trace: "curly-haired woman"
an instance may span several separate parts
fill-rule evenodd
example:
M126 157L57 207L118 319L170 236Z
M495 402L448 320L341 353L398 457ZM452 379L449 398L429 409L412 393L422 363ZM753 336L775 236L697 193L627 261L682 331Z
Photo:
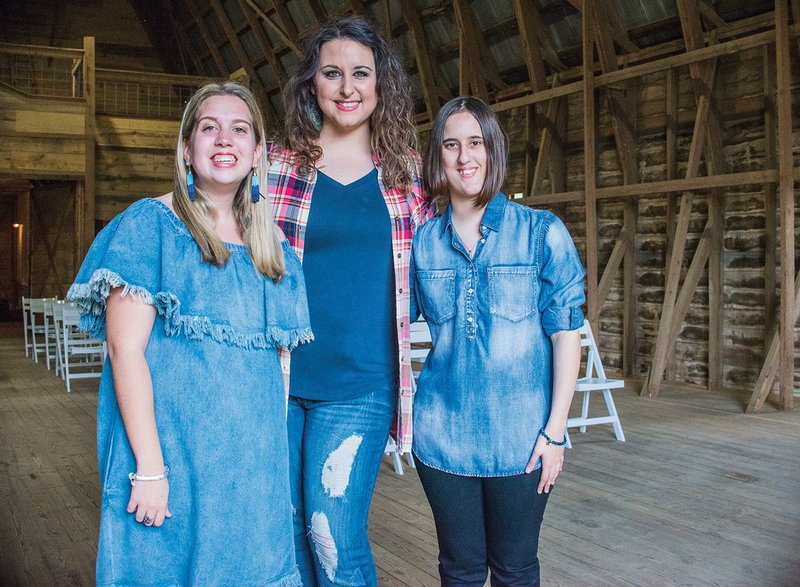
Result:
M287 105L285 139L270 150L269 187L277 220L303 264L316 343L293 353L284 357L284 372L289 378L288 425L296 555L304 585L377 585L377 579L367 534L368 508L392 421L397 414L397 441L403 453L411 447L411 374L409 356L409 262L412 234L430 215L422 196L410 84L398 58L373 23L355 15L328 22L311 35L303 59L286 88L285 99Z

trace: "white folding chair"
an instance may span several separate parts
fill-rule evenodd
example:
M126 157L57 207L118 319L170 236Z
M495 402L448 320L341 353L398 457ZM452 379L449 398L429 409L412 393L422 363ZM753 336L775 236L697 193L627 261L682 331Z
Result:
M22 296L22 303L23 319L24 333L25 357L29 357L29 351L32 355L32 329L30 311L30 298Z
M51 342L53 346L53 350L52 357L55 364L56 357L55 346L56 340L55 327L53 313L53 306L58 298L43 298L43 305L44 309L43 314L44 338L46 365L48 370L50 369L51 355Z
M583 393L581 416L567 419L567 429L571 427L578 427L581 433L585 432L587 426L612 423L617 440L624 442L625 440L617 410L610 390L624 387L624 380L607 378L602 364L597 345L588 320L585 320L583 325L580 329L581 341L581 348L588 348L585 376L578 379L576 386L576 393ZM589 400L592 391L602 391L604 397L608 415L606 416L589 417ZM567 433L567 446L571 448L571 442Z
M75 305L64 303L63 308L62 335L63 376L68 392L71 392L71 379L101 378L103 364L106 356L106 343L82 333L78 329L80 318L80 312Z
M32 353L34 362L38 363L39 353L45 351L46 332L44 322L44 298L30 298L30 322L31 344Z
M63 326L63 310L65 303L63 300L56 300L53 304L53 320L55 331L55 367L56 375L64 379L63 364L62 336Z
M431 335L427 322L421 319L411 324L410 329L410 342L412 346L410 352L410 359L412 363L412 391L416 392L416 381L418 378L421 367L431 349ZM385 450L385 455L391 455L395 472L399 475L403 475L404 471L400 451L395 441L390 435ZM413 468L416 468L411 453L407 453L406 457L408 465Z

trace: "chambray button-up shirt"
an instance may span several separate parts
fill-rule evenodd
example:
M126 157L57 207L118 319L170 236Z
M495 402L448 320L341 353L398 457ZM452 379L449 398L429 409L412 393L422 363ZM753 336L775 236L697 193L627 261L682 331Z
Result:
M414 401L414 454L429 466L452 473L473 476L507 476L523 473L540 430L549 417L552 392L552 346L549 336L558 331L577 329L583 324L584 272L573 242L564 224L550 212L530 209L509 201L500 193L486 206L480 229L482 234L472 258L453 227L450 208L418 229L414 238L412 260L412 318L420 311L430 324L433 346L422 371Z

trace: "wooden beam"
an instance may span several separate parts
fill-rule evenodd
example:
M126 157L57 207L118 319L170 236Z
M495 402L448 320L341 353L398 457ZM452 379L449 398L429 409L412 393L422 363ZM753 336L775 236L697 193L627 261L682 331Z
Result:
M584 138L584 171L586 246L586 266L588 318L594 332L600 334L599 323L600 301L598 297L598 245L596 191L596 131L594 69L594 40L592 32L591 10L586 10L587 6L591 7L595 0L584 0L584 9L581 13L583 69L583 104L584 114L583 118Z
M452 0L460 30L460 49L465 49L469 59L469 71L470 81L474 83L480 91L488 96L488 92L483 89L487 82L491 83L496 89L503 89L507 87L500 77L497 65L479 27L476 23L474 14L470 5L466 0ZM463 60L464 52L460 52Z
M681 271L688 218L691 211L691 196L683 195L673 250L668 268L664 299L652 365L642 393L654 398L658 393L666 369L667 357L679 330L674 324L683 320L689 302L676 304L676 295L679 302L692 294L697 284L686 280L679 292L678 287ZM721 192L714 192L709 199L709 216L702 240L711 240L697 250L690 267L696 267L697 278L707 259L709 263L709 387L718 388L722 385L723 307L722 234L724 219L724 204ZM709 173L717 173L722 170L723 160L721 142L721 130L711 94L716 67L713 61L704 68L695 63L690 65L690 71L698 104L699 113L701 101L705 107L702 133L693 135L692 148L698 156L695 162L699 163L700 148L695 149L699 140L706 145L706 165ZM697 50L703 41L702 28L696 2L689 0L678 0L677 4L687 50ZM700 256L707 247L708 255ZM690 150L690 164L693 155Z
M724 194L721 190L713 190L708 202L708 213L707 228L703 234L712 240L708 258L708 309L709 313L708 342L709 389L717 389L722 387L723 366L723 326L724 322L723 309L723 261L722 257L725 201ZM705 156L708 175L724 172L724 158L722 144L722 133L718 112L711 98L706 125L706 147ZM687 51L696 50L704 47L704 42L700 8L704 5L704 1L678 0L677 4ZM698 63L690 64L690 72L696 97L707 91L708 83L704 76L704 66Z
M268 17L266 13L252 0L244 0L252 9L278 36L286 45L290 49L293 51L298 58L302 58L303 52L297 44L292 39L287 32L272 19ZM297 34L296 28L287 11L287 17L283 24L288 27L291 25L294 29L294 33L295 39ZM278 9L283 8L283 3L270 0L274 8L279 15Z
M643 396L654 397L658 395L665 370L667 355L674 341L670 336L670 322L679 291L680 279L693 199L693 193L687 191L682 194L670 266L666 270L666 281L661 314L652 365L641 392ZM712 89L716 64L714 60L706 72L707 90L697 98L696 118L693 136L688 159L686 173L687 178L697 177L705 141L708 117L711 106L710 93Z
M712 27L721 28L726 26L727 24L719 15L707 0L698 0L697 4L698 8L699 14L703 21L710 25Z
M488 102L488 90L485 75L481 72L480 59L475 48L475 28L468 19L467 7L465 0L453 0L456 17L459 29L459 94L464 95L472 93Z
M218 19L239 62L240 67L243 67L250 79L250 84L256 92L255 93L261 97L261 102L267 107L261 107L265 117L267 126L274 126L276 121L276 115L269 102L264 84L260 79L253 67L252 62L241 43L237 33L234 29L227 14L221 4L219 0L210 0L210 3Z
M775 0L776 22L776 74L777 78L778 158L780 182L778 188L780 212L781 288L779 318L780 350L780 409L788 410L793 408L794 360L795 292L791 286L795 273L795 214L793 164L792 146L793 142L792 111L792 88L790 52L789 17L787 0Z
M679 86L678 70L673 68L667 71L666 83L665 110L667 118L665 137L666 165L666 174L669 181L677 178L677 142L678 120ZM665 216L666 232L666 254L665 267L669 267L671 263L671 256L675 236L675 221L677 210L677 194L673 192L666 193L666 212ZM675 379L675 354L668 354L665 377L668 382Z
M764 305L765 309L764 332L764 350L766 355L770 340L777 327L776 321L778 304L777 289L777 252L778 248L777 195L776 184L770 183L765 186L765 221L764 232L765 236L764 273ZM766 44L763 53L763 84L765 100L764 117L764 162L766 168L777 168L777 149L776 76L776 63L775 46Z
M693 51L661 58L651 62L629 66L614 72L595 75L595 86L599 87L616 84L622 81L650 74L707 60L716 57L738 53L745 50L775 42L775 31L771 30ZM581 80L515 98L506 99L495 103L492 106L495 111L499 112L580 92L584 88ZM793 38L800 35L800 25L792 25L790 34Z
M542 53L541 44L533 25L541 21L536 4L525 0L514 0L515 13L520 33L520 39L531 85L534 91L540 91L546 89L547 85L546 75Z
M774 169L723 174L711 176L689 177L681 179L657 181L642 183L596 188L596 200L602 200L620 198L629 198L650 197L655 194L677 191L702 191L718 188L737 186L765 184L771 182L777 182L778 171ZM586 194L582 189L573 191L547 194L527 198L517 201L525 205L535 205L544 206L569 202L581 202ZM794 174L796 181L800 176L800 168L795 168Z
M194 15L195 24L197 29L200 34L222 77L226 77L230 72L217 46L215 41L211 36L202 18L201 12L194 6L189 4L187 0L182 0L184 5L184 13Z
M96 83L95 60L95 37L83 37L84 49L83 68L85 111L85 163L82 198L79 206L76 201L76 212L79 230L77 237L77 247L81 254L81 259L85 255L94 239L95 233L96 175L96 152L95 148L96 134Z
M418 71L423 97L430 119L433 120L441 105L439 99L440 91L437 81L437 77L430 57L431 53L426 34L413 4L412 0L399 0L402 15L408 25Z
M623 210L623 224L619 237L624 253L623 280L623 310L622 314L623 332L623 374L627 376L632 373L635 360L636 340L636 282L635 275L636 233L638 213L638 202L632 199L626 199ZM625 184L638 183L638 152L635 131L635 104L628 89L611 86L606 86L605 93L613 128L617 152ZM591 9L594 26L597 50L602 71L606 73L616 71L618 67L610 23L616 20L616 11L608 0L596 0ZM619 268L613 264L608 264L604 270L601 282L610 284L614 273ZM605 297L600 296L599 304L604 304Z
M238 0L240 7L257 42L266 57L266 59L274 73L281 90L283 90L288 80L288 75L281 62L277 57L275 53L275 49L271 41L261 25L257 15L245 0Z
M756 413L761 411L768 395L772 388L781 365L780 361L783 349L782 340L779 331L775 330L771 337L762 367L756 382L755 387L745 411L747 413ZM800 317L800 272L794 282L793 319L795 325Z

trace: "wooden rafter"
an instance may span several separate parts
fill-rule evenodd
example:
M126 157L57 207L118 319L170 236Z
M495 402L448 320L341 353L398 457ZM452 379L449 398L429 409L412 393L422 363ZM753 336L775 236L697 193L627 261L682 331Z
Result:
M552 141L559 112L560 100L555 98L548 104L546 113L532 105L526 109L526 179L530 189L528 193L532 196L540 191L546 169L550 171L552 187L559 183L556 177L564 161L563 152L559 141ZM533 91L542 91L548 86L545 67L545 45L550 45L546 31L541 23L541 17L535 3L522 0L515 0L515 11L522 45L531 85ZM533 139L538 121L540 130L540 138L537 159L533 163ZM553 74L553 85L558 84L558 77Z
M184 5L184 13L194 15L194 20L196 27L202 38L219 71L222 76L227 76L230 72L214 40L211 36L203 19L201 12L195 9L194 6L187 4L188 0L181 0Z
M423 98L431 121L440 108L440 95L442 90L438 86L436 73L430 56L431 52L423 26L415 10L412 0L399 0L402 15L408 25L415 56Z
M488 101L488 88L486 84L490 83L497 89L502 89L508 87L500 78L497 65L479 27L477 26L473 12L467 0L452 0L459 28L460 66L460 90L462 94L469 93L469 85L477 95Z
M297 39L297 31L292 19L281 2L270 1L275 11L282 19L286 30L277 23L271 18L252 0L244 0L251 8L278 36L286 45L290 49L299 57L302 57L303 52L297 44L292 40L292 36ZM285 17L283 16L281 11L285 11Z
M208 0L215 14L239 63L239 67L244 68L250 78L251 82L263 89L262 85L252 66L252 62L241 43L237 33L234 29L227 14L221 4L220 0Z
M256 14L244 0L239 0L240 7L256 40L272 70L279 86L282 91L285 86L288 77L280 61L275 54L274 49L270 40L260 24ZM272 108L269 100L266 99L267 107Z
M697 4L700 18L711 27L716 28L720 28L726 26L727 23L722 19L710 3L706 0L699 0Z
M191 45L187 36L185 29L176 22L174 11L174 3L172 1L163 3L169 23L171 29L178 38L178 48L181 54L181 60L184 65L184 73L191 73L186 69L185 56L187 53L191 60L194 68L193 72L197 75L201 75L206 73L195 52L188 49Z

